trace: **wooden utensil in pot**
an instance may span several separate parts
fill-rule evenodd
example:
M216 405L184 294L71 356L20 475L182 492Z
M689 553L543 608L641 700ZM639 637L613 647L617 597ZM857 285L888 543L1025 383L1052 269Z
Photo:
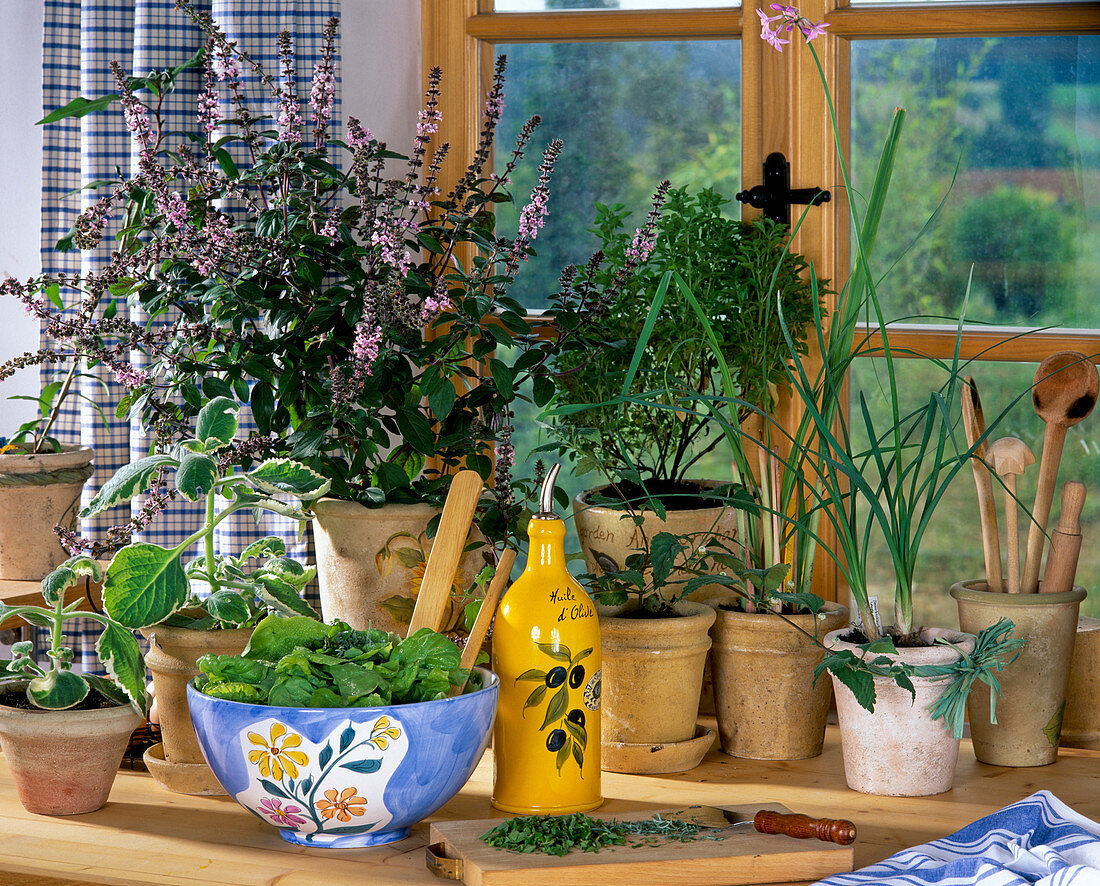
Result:
M1050 535L1050 546L1042 583L1039 590L1044 593L1058 593L1073 590L1078 560L1082 541L1080 525L1080 517L1086 497L1086 486L1079 481L1068 481L1063 486L1058 527Z
M989 446L988 456L997 475L1001 478L1005 488L1005 496L1007 585L1006 590L1010 593L1020 593L1021 585L1020 576L1018 514L1016 497L1017 487L1016 477L1024 472L1027 467L1035 462L1035 456L1025 442L1016 437L1004 437L995 441Z
M441 629L455 574L464 552L471 524L484 483L477 471L463 470L456 474L452 480L426 566L408 630L409 636L423 626L436 631Z
M1023 593L1035 593L1037 589L1045 535L1059 465L1067 429L1081 421L1090 414L1095 406L1100 385L1096 366L1085 355L1078 352L1067 351L1054 354L1042 361L1035 375L1032 394L1035 412L1046 423L1035 502L1031 510L1032 522L1029 529L1021 589Z
M971 463L976 486L988 590L996 592L1004 591L1002 576L998 530L990 469L985 463L988 459L987 446L984 440L975 447L976 442L984 436L986 430L982 408L975 380L968 376L964 381L961 393L961 401L964 430L968 447L974 449Z

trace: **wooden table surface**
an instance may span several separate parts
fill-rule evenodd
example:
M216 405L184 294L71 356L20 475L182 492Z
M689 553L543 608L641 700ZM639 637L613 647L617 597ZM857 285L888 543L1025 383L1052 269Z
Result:
M427 824L418 825L408 840L382 847L341 851L296 847L282 841L273 829L225 798L190 797L165 791L146 773L121 769L106 807L94 813L69 818L28 815L19 804L6 763L0 761L0 879L4 886L75 886L79 884L218 884L224 886L326 886L330 884L439 884L424 865ZM857 794L844 786L838 731L830 725L824 755L808 761L763 763L737 760L713 750L695 771L669 776L603 775L605 813L702 803L739 804L771 801L811 815L850 818L860 831L855 849L857 867L878 861L900 849L946 835L991 812L1045 787L1083 815L1100 820L1100 752L1064 749L1052 766L1020 769L999 768L976 763L968 740L963 742L953 791L929 798L891 798ZM456 819L502 817L489 807L493 763L488 752L465 789L434 817Z

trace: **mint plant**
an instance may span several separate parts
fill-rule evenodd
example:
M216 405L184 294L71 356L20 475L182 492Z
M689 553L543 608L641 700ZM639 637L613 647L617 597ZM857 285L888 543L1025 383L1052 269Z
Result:
M289 459L268 459L241 473L230 465L242 457L242 447L234 444L239 406L227 398L217 397L205 405L198 414L194 436L180 441L170 454L155 454L126 465L107 481L79 516L88 517L125 502L164 482L165 474L172 474L176 491L189 501L205 500L206 516L203 526L171 549L140 541L121 548L106 570L102 599L107 613L120 624L133 629L164 623L201 628L255 625L267 612L319 616L299 595L316 572L287 557L284 543L276 537L263 538L247 546L238 556L216 556L213 536L218 525L239 510L280 514L303 523L308 519L301 506L327 493L330 483L313 469ZM202 542L203 555L185 565L182 557L195 542ZM192 581L210 589L205 600L192 590ZM225 496L230 504L218 511L217 496ZM261 561L257 567L248 566L253 558Z
M46 653L50 665L40 664L31 657L34 647L33 641L19 641L12 646L13 659L0 662L0 685L27 679L26 697L32 706L46 710L64 710L77 706L93 691L108 701L121 705L129 704L145 717L148 711L144 660L137 642L130 630L103 613L81 609L82 599L65 604L65 591L76 587L85 577L97 582L103 580L103 566L87 556L77 556L67 561L52 572L42 582L42 593L46 606L27 605L11 606L0 603L0 620L18 617L37 627L50 629L50 645ZM96 643L96 651L109 676L73 672L71 668L74 658L73 649L65 645L64 623L74 619L91 619L105 628Z

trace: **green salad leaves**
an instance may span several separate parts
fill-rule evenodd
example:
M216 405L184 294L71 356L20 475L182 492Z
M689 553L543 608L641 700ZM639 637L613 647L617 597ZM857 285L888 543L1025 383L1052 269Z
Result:
M354 630L340 620L329 626L305 616L285 617L271 615L260 622L242 656L207 654L197 661L201 674L195 678L195 687L209 696L250 703L303 708L371 707L429 701L447 697L453 686L462 686L469 672L459 668L461 650L447 637L423 627L405 639L381 629Z

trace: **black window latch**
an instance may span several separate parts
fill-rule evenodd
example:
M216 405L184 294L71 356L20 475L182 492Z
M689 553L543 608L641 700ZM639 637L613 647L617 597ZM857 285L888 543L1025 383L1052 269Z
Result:
M791 189L790 184L790 165L782 153L776 152L767 156L763 165L763 184L736 194L736 200L762 210L765 217L790 226L791 221L790 208L791 204L804 205L818 205L831 201L830 191L819 188L801 188Z

